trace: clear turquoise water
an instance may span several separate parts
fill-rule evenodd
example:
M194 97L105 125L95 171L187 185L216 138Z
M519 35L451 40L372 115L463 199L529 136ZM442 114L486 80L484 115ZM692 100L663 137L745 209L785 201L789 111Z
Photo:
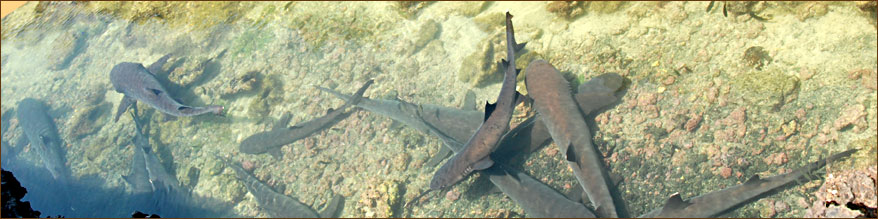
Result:
M232 4L224 7L194 4L147 10L144 5L132 4L130 13L91 4L58 3L41 5L31 2L2 19L2 107L4 123L10 121L2 140L15 144L21 133L13 112L20 100L29 97L45 100L64 140L67 164L82 187L96 192L86 207L132 199L121 176L128 174L133 147L127 146L135 128L128 114L115 123L111 119L122 97L110 85L109 70L121 61L149 64L170 52L177 69L168 76L173 92L185 104L196 106L215 104L225 106L226 116L206 115L169 120L140 103L140 110L151 116L153 148L167 170L190 189L200 208L228 208L239 216L264 217L254 198L212 154L254 163L254 174L277 190L319 210L335 193L347 197L342 217L477 217L526 216L522 209L501 193L485 192L486 178L477 175L456 186L449 194L438 194L407 212L392 206L410 200L426 187L436 167L422 166L443 144L437 138L397 124L386 118L362 110L324 132L284 147L282 158L238 153L237 144L249 135L272 128L274 121L286 112L292 113L292 123L310 120L343 102L313 88L313 84L352 93L367 79L376 79L366 96L459 107L467 90L475 91L477 102L494 101L501 85L496 77L476 86L459 75L473 70L468 64L505 59L501 13L508 10L513 14L518 42L528 42L526 55L548 60L576 84L602 73L618 72L632 82L620 104L597 118L598 130L595 140L612 172L625 177L619 188L633 217L659 207L674 191L690 197L741 183L754 174L774 175L835 152L853 148L862 149L851 159L828 168L827 172L849 170L875 164L876 94L868 85L876 70L876 22L851 2L804 5L767 3L757 6L758 14L772 18L764 23L744 15L724 17L718 6L706 13L707 2L625 3L615 11L599 12L597 4L586 6L582 16L569 20L547 11L547 2L505 2L489 3L439 2L425 5L410 16L391 2L267 2ZM24 145L13 158L4 153L4 168L17 168L33 206L47 215L125 217L130 211L110 208L64 210L37 181L46 177L39 156ZM758 201L730 214L739 217L801 217L808 210L796 204L800 198L811 204L819 179ZM520 169L563 193L577 184L554 146L550 145L528 157ZM760 45L769 57L758 70L748 63L746 49ZM781 201L793 207L768 215L768 205ZM247 75L262 75L262 84L250 91ZM697 115L703 117L697 129L687 131L684 124ZM746 120L737 124L732 112L745 108ZM817 9L826 7L826 14L811 12ZM394 194L386 188L405 188Z

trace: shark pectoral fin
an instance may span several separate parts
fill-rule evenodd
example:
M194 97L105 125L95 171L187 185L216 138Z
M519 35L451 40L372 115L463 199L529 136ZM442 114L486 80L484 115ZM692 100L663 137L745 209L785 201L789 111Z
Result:
M682 201L681 195L678 193L674 193L666 202L661 211L664 213L665 212L669 212L675 210L683 209L692 204L688 202L683 200Z
M494 164L493 160L490 159L490 157L486 157L476 162L472 165L472 169L475 170L481 170L486 169L490 167Z
M268 154L269 154L273 157L278 160L281 160L282 158L282 156L281 147L276 147L278 148L268 150Z
M448 157L451 153L452 152L450 148L446 146L440 146L440 150L431 158L430 159L426 164L427 167L433 167L437 165L443 160Z
M521 43L515 44L514 48L515 52L517 52L521 50L526 46L527 42L523 43Z
M508 61L505 59L501 59L497 64L499 68L498 69L502 72L506 70L509 65Z
M590 115L596 112L600 109L611 105L620 100L611 94L578 94L574 97L579 107L580 111L583 115Z
M496 107L496 103L494 104L492 104L486 101L485 112L484 120L487 120L493 112Z
M620 75L613 73L607 73L598 76L582 84L578 87L578 91L575 95L575 99L580 108L581 112L586 115L594 113L599 109L612 105L618 102L620 98L615 96L617 91L623 86L624 80Z
M499 187L498 187L493 184L491 184L487 185L491 187L488 191L489 194L495 194L502 193L502 189L501 191Z
M622 175L615 173L609 173L609 179L610 179L614 186L618 187L618 186L624 179L622 176Z
M170 53L160 58L155 62L148 67L147 70L154 75L158 73L162 70L162 68L167 61L171 55Z
M177 118L177 116L171 115L166 113L162 113L163 117L162 122L164 122L175 121Z
M132 186L137 185L135 184L139 182L137 182L133 181L132 177L133 173L128 175L123 175L121 176L125 182Z
M476 110L476 96L474 92L470 89L468 89L465 95L462 105L462 109L467 110Z
M115 114L114 122L117 122L121 115L130 107L136 102L134 99L126 95L124 95L117 109L116 116Z
M584 190L581 185L576 185L571 188L571 190L565 193L565 196L572 201L577 202L583 203L588 200L587 197L584 201L583 198L588 196L583 196Z
M274 126L273 129L285 128L289 123L291 119L291 113L287 112L282 116Z
M333 196L332 200L330 200L324 209L319 214L320 218L338 218L341 214L344 208L344 196L337 194Z

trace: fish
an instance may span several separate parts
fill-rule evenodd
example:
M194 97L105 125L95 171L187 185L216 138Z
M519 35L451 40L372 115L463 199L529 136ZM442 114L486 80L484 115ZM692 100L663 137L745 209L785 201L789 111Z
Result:
M454 139L467 139L473 135L481 123L484 113L474 110L467 110L431 104L414 104L398 99L372 99L363 97L356 107L367 110L372 113L384 116L424 133L428 133L439 136L443 136ZM348 101L353 97L334 90L318 86L317 89L331 94L341 99ZM431 126L437 129L430 129Z
M328 111L324 116L300 123L290 127L285 126L289 122L290 114L284 115L272 130L256 133L244 139L239 145L239 149L242 153L255 154L259 154L269 152L275 157L279 157L281 147L312 135L327 128L328 128L346 118L355 111L346 111L347 108L356 104L361 100L362 96L366 90L373 82L373 80L369 80L355 93L353 98L337 109Z
M356 106L372 113L387 117L423 133L427 133L435 136L444 142L444 148L453 152L460 151L463 145L459 142L466 141L475 131L481 123L482 112L466 107L462 109L431 104L415 104L397 99L372 99L364 97ZM525 174L516 172L506 165L487 168L490 181L524 209L528 216L535 215L542 217L595 217L586 213L583 205L572 204L551 193L557 193L554 189ZM542 121L531 116L510 131L500 140L500 145L493 155L498 163L506 163L504 158L516 155L520 156L535 151L551 142L551 137ZM622 87L622 83L609 83L622 81L622 77L614 73L607 73L595 77L580 86L576 98L580 105L590 105L582 113L592 116L599 109L609 106L620 101L619 91ZM349 100L351 96L334 90L317 86L319 90L329 93L343 100ZM566 211L554 211L556 206L565 206ZM580 98L580 96L589 96L601 98ZM590 86L604 86L601 88L590 88ZM615 92L605 92L610 90Z
M439 151L425 163L425 166L430 167L434 167L450 155L453 154L450 148L441 145ZM440 108L435 108L429 111L432 113L427 113L421 112L417 115L428 115L426 116L419 116L422 120L426 122L433 121L432 124L445 123L442 118L446 116L440 113ZM475 94L472 90L468 90L464 97L461 109L465 110L476 111L475 105L476 101L475 98ZM460 129L446 129L447 131L451 131L457 133L462 133L466 136L471 136L471 133L467 134L468 130ZM473 133L477 128L477 126L472 126ZM459 120L451 120L454 121L461 121Z
M502 192L508 196L524 210L528 217L545 218L596 218L595 214L591 210L581 203L568 199L557 191L545 184L523 173L515 171L510 168L502 166L503 164L498 163L484 171L489 177L490 181L496 185Z
M135 149L131 159L130 166L131 172L127 175L123 175L122 177L125 182L130 186L132 193L137 194L152 192L153 191L153 187L149 180L149 175L146 169L146 165L143 153L143 151L139 149Z
M131 140L135 147L134 159L132 158L132 174L122 178L130 182L136 191L143 191L142 178L146 178L150 187L151 191L160 193L167 192L184 191L176 177L167 171L157 157L153 152L152 147L149 142L149 136L137 115L137 111L135 107L131 112L135 127L135 137Z
M322 213L319 213L309 206L295 199L277 192L257 179L256 177L246 171L242 166L235 164L224 158L214 155L234 171L236 176L245 186L248 190L256 199L260 208L272 217L279 218L309 218L330 217L337 216L338 211L344 207L339 207L344 205L343 196L335 195Z
M512 23L512 15L507 11L506 16L507 61L500 62L506 67L504 79L502 83L500 93L495 104L486 103L485 112L485 119L476 132L467 142L462 150L453 156L435 172L430 183L430 190L439 190L453 185L462 180L476 170L481 170L490 167L494 162L489 155L496 149L501 138L508 131L514 107L520 94L516 90L516 78L519 72L515 67L515 53L516 47L523 47L525 44L517 44L514 37L514 29Z
M431 104L416 104L397 99L372 99L364 97L356 106L372 113L387 117L394 121L401 123L420 132L431 134L442 140L453 139L460 142L465 141L472 136L481 124L483 113L468 107L461 109ZM516 155L526 154L538 150L551 142L551 136L542 121L534 118L528 118L509 131L508 136L502 139L500 145L494 153L494 159L508 159ZM580 107L583 114L589 117L594 117L599 110L619 102L622 77L615 73L607 73L595 77L586 83L581 84L575 98ZM320 91L329 93L343 100L347 101L351 99L351 95L342 93L328 88L316 86ZM441 158L431 158L430 163L441 162ZM443 150L451 152L447 141ZM436 156L442 157L444 152L439 151ZM592 88L592 86L600 86L600 88Z
M63 143L58 133L58 130L53 120L48 113L48 107L40 100L29 98L25 98L19 102L17 112L17 117L24 134L22 138L18 140L17 145L26 145L28 142L42 160L44 166L56 181L67 182L70 177L69 169L66 165L66 158L65 153L62 147Z
M544 123L559 149L564 155L575 176L590 200L594 205L598 217L618 217L614 196L610 190L611 183L603 165L601 156L594 146L591 135L580 108L572 95L569 84L557 70L549 63L544 60L534 60L527 66L525 82L539 117Z
M778 175L766 178L760 178L759 175L755 175L742 184L730 187L725 189L712 192L686 200L683 200L679 193L673 194L662 207L653 210L641 216L643 218L650 218L654 217L667 218L690 217L700 218L717 217L753 202L776 191L780 188L797 182L807 174L821 168L828 163L845 158L853 154L858 149L851 149L846 151L832 155L826 159L819 160L794 170L788 173Z
M217 105L211 105L203 107L197 107L184 105L170 96L164 87L156 78L155 72L168 60L169 56L167 54L151 65L148 70L141 63L123 62L116 65L110 70L110 79L116 92L123 94L123 97L117 109L114 120L116 122L123 113L137 102L145 103L163 113L173 116L193 116L208 113L222 114L224 107Z

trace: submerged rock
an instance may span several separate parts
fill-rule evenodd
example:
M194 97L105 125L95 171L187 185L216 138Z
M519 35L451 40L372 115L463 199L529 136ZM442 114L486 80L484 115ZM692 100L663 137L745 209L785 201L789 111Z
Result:
M421 26L416 39L414 42L414 49L412 53L416 53L422 49L430 42L438 38L438 34L440 33L441 27L439 23L432 19L421 25Z
M798 77L785 74L779 69L775 68L767 68L762 71L752 71L733 77L731 83L733 92L744 98L744 100L752 104L765 107L778 107L793 100L799 90L799 81Z
M379 183L370 183L366 191L362 192L360 200L356 203L356 211L355 216L359 217L382 218L397 217L400 209L402 194L400 193L401 187L401 182L394 180L389 180Z
M262 82L264 76L260 72L256 71L250 71L243 74L238 74L237 76L233 77L226 83L224 83L221 94L225 98L232 98L248 94L252 94L261 88Z
M484 86L489 81L497 81L503 76L496 69L497 64L496 63L493 54L495 49L490 37L486 40L480 42L477 50L465 57L459 68L458 75L458 79L464 82L467 82L474 86Z
M876 196L876 181L878 181L878 170L875 165L864 169L852 170L845 170L836 175L829 174L824 183L814 195L818 200L814 202L811 208L806 212L805 217L866 217L871 218L878 217L875 210L878 209L878 196Z
M584 10L585 2L575 1L552 1L545 6L547 11L555 14L559 17L569 20L573 19L580 16L584 14Z
M85 46L85 38L80 34L69 32L63 32L52 43L52 51L47 58L49 68L53 70L62 70L68 68L72 60L82 51Z

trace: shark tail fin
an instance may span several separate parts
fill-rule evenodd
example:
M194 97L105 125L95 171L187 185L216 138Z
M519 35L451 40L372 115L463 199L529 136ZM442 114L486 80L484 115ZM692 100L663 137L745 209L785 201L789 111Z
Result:
M339 194L335 194L332 199L331 199L323 210L319 214L321 219L322 218L338 218L341 214L344 208L344 203L345 197Z

